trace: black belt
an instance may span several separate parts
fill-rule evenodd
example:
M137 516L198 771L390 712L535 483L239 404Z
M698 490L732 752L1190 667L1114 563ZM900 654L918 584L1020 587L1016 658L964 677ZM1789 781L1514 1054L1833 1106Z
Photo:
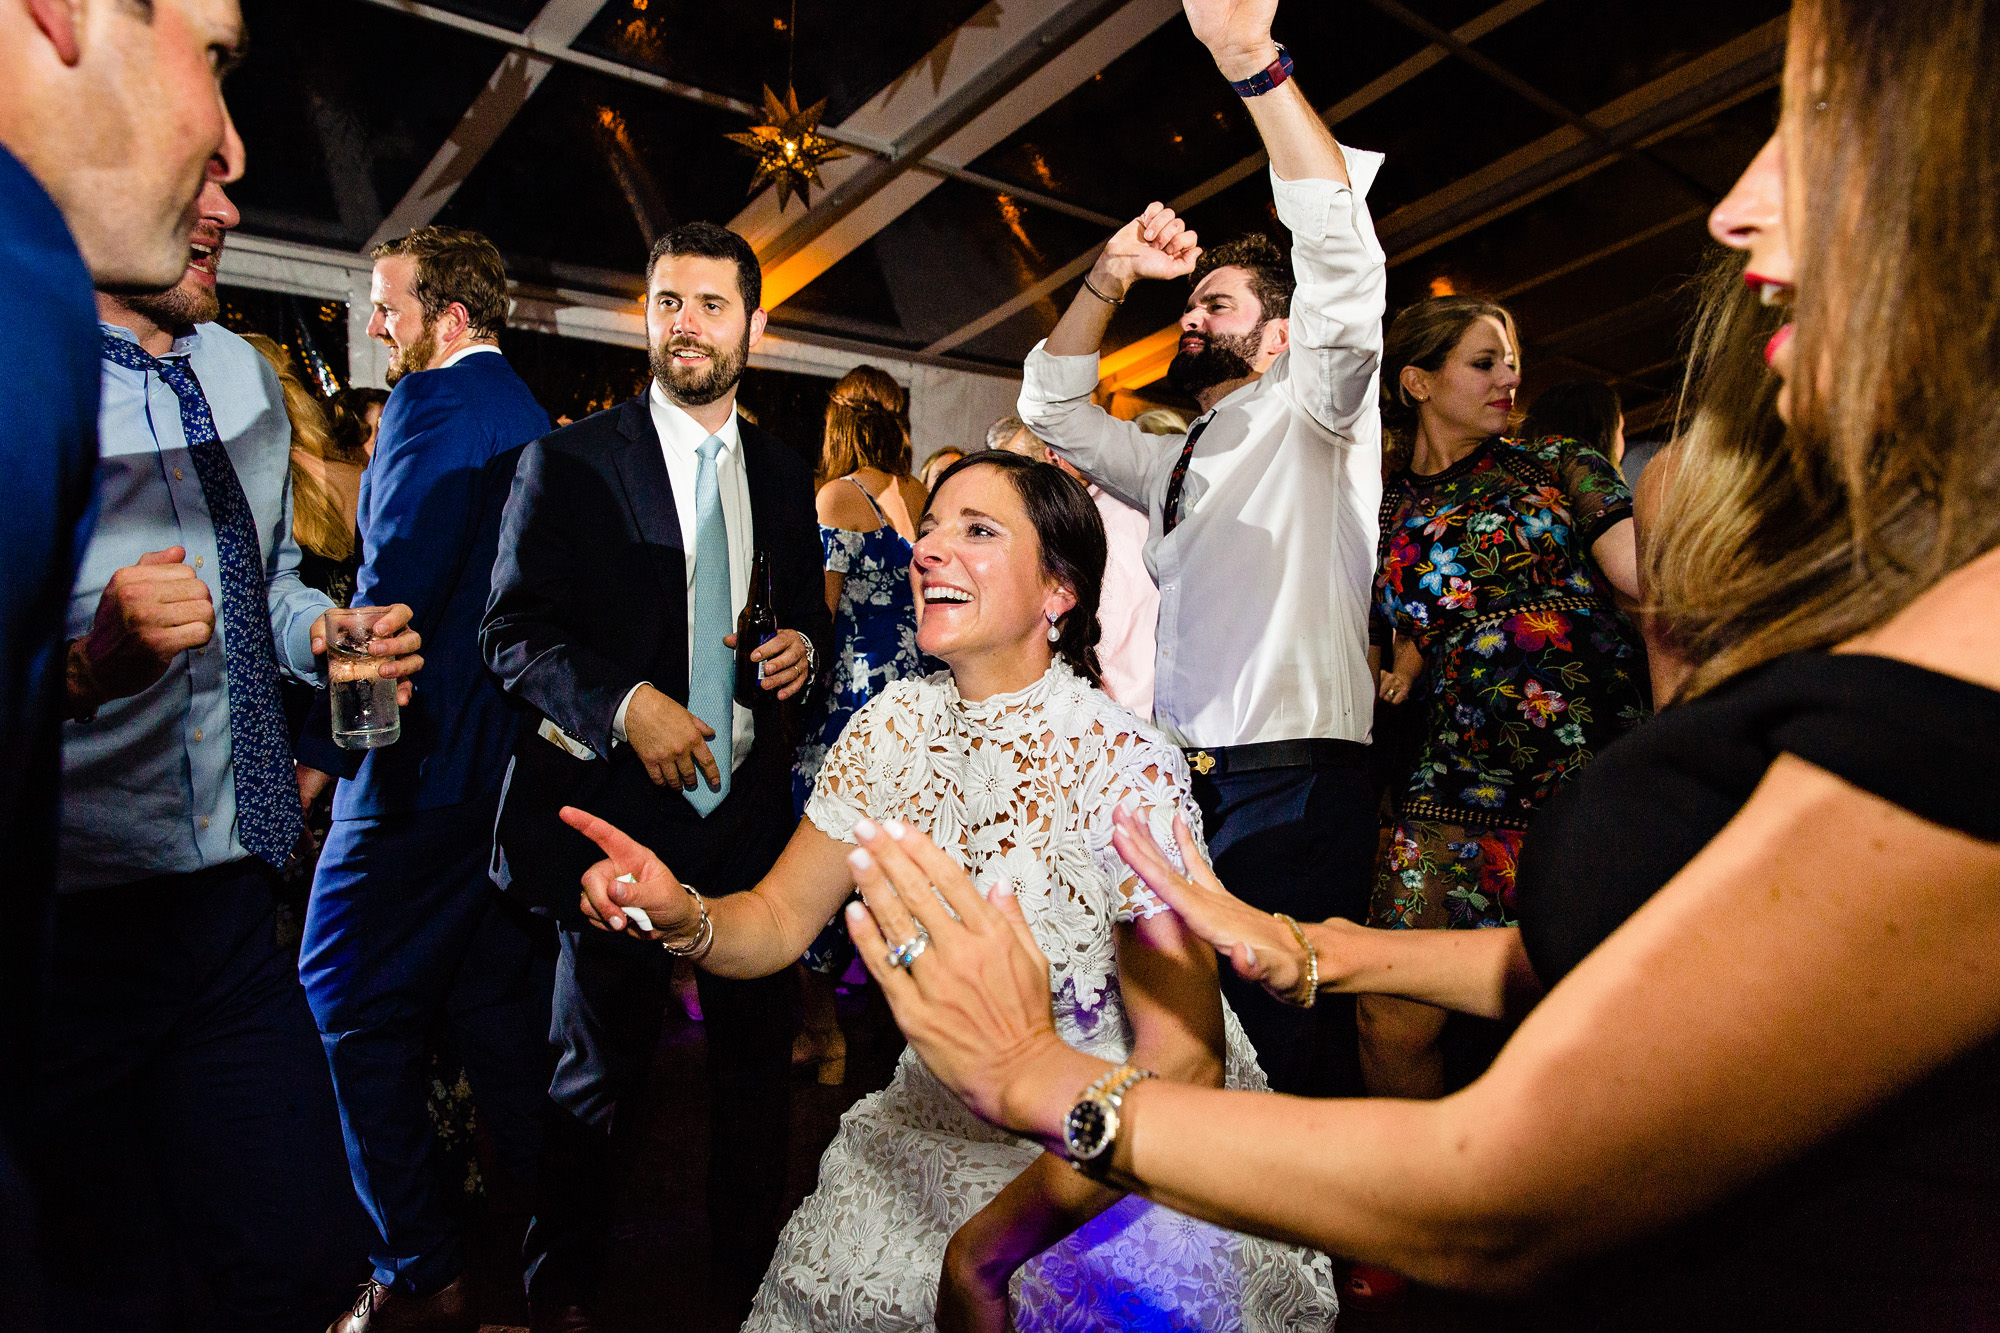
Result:
M1369 748L1363 743L1340 739L1314 738L1206 748L1183 747L1191 771L1200 776L1218 776L1280 769L1309 767L1354 768L1365 767Z

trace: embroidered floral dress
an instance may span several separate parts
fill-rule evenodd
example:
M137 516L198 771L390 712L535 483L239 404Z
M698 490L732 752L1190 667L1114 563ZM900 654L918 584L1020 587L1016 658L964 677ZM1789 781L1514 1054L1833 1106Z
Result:
M1134 801L1167 847L1176 810L1199 826L1182 755L1149 726L1059 663L1028 689L974 703L962 701L948 673L892 684L859 712L827 756L805 816L831 837L849 842L858 817L904 819L961 860L981 890L1008 881L1050 963L1058 1033L1077 1048L1119 1062L1130 1054L1134 1036L1121 1001L1113 925L1166 911L1111 848L1112 813L1121 801ZM745 1329L896 1333L932 1329L945 1245L954 1232L1042 1154L1039 1145L995 1129L974 1116L906 1049L888 1087L850 1108L820 1165L819 1186L788 1222ZM1020 1268L1010 1286L1013 1326L1024 1333L1058 1330L1323 1330L1332 1327L1338 1304L1326 1256L1216 1228L1131 1196ZM1225 1006L1228 1087L1267 1087L1240 1026Z
M1370 908L1373 924L1400 927L1513 925L1515 867L1528 817L1604 745L1648 715L1643 653L1633 627L1615 608L1587 553L1599 536L1631 514L1631 494L1608 458L1574 441L1550 438L1530 444L1494 439L1443 472L1425 477L1401 470L1385 483L1374 606L1375 638L1385 646L1391 629L1413 639L1425 657L1430 686L1424 744L1398 807L1391 844Z

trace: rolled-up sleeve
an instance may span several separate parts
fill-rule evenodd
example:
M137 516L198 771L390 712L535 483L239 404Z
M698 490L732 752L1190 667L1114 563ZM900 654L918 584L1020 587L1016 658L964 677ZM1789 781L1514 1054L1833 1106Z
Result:
M1378 397L1386 294L1386 262L1365 199L1384 159L1381 154L1342 147L1352 185L1326 180L1285 181L1273 170L1270 177L1278 219L1292 235L1292 260L1297 281L1290 312L1290 349L1282 372L1296 405L1340 441L1368 443L1378 438Z
M1024 362L1023 388L1017 405L1022 419L1034 433L1103 488L1140 511L1148 510L1148 481L1167 437L1148 435L1129 422L1112 417L1092 400L1100 375L1097 355L1058 356L1047 353L1045 340L1036 344Z

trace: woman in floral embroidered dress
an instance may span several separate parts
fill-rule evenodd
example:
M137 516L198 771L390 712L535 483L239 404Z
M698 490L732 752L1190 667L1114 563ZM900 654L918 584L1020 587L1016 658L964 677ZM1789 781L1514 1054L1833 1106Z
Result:
M1630 494L1611 460L1574 440L1503 440L1520 380L1515 326L1504 308L1470 297L1443 297L1420 303L1398 316L1387 338L1383 418L1397 465L1385 484L1373 618L1378 645L1395 632L1413 642L1424 657L1430 686L1424 745L1402 796L1370 912L1373 925L1402 928L1471 928L1514 924L1514 870L1529 816L1602 747L1648 714L1645 666L1638 636L1611 599L1638 596ZM1437 1039L1444 1011L1405 1000L1367 995L1361 1002L1362 1059L1371 1090L1379 1095L1438 1096L1444 1089Z
M1114 810L1128 804L1165 840L1176 815L1198 821L1181 752L1097 687L1094 645L1106 538L1085 490L1054 466L1003 452L969 456L942 475L923 516L911 571L920 607L919 645L951 670L891 684L860 710L827 755L799 829L771 873L752 891L705 901L712 942L700 965L720 975L757 976L785 967L853 888L856 828L916 829L954 856L983 890L1013 894L1051 965L1057 1030L1072 1044L1185 1082L1266 1088L1248 1041L1220 998L1214 955L1149 893L1111 847ZM987 1127L907 1051L888 1087L851 1107L821 1163L819 1187L787 1224L745 1328L850 1333L983 1329L1329 1330L1338 1306L1326 1256L1218 1229L1091 1182L1033 1142ZM655 855L594 817L570 808L562 816L608 852L584 877L584 911L600 926L690 946L702 939L702 910ZM938 963L916 956L912 972Z

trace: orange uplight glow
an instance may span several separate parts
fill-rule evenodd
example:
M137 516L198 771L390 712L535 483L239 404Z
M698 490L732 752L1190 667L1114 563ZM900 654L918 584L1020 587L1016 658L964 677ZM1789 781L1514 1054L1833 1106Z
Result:
M1430 296L1434 298L1454 295L1458 292L1455 283L1449 276L1440 275L1435 277L1430 281L1428 290Z

